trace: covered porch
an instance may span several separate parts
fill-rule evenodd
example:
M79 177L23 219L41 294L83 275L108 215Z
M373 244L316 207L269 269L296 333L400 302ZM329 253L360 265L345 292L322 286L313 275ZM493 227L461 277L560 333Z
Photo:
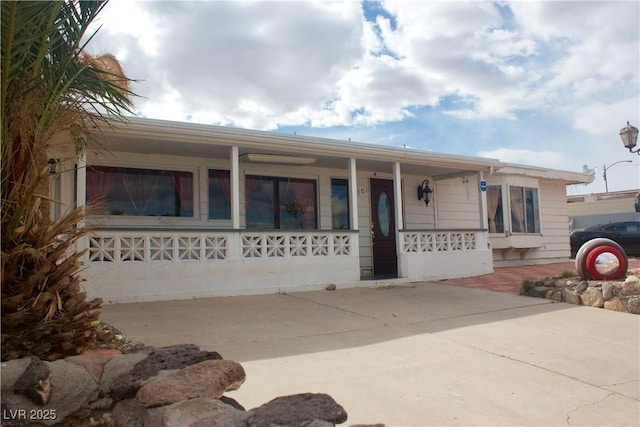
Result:
M329 284L352 287L372 284L370 280L381 279L407 281L433 280L485 274L494 271L487 235L486 194L480 190L480 183L501 164L497 160L440 154L409 149L258 131L135 118L102 131L99 142L78 159L62 152L50 153L62 168L76 172L52 178L52 192L70 205L93 205L97 172L120 174L125 184L134 171L162 171L182 177L182 187L176 187L175 199L183 205L170 214L133 214L125 208L89 214L87 221L95 229L83 244L87 250L84 275L88 293L111 302L154 300L231 295L257 294L321 288ZM427 185L431 191L429 203L418 199L417 188ZM224 188L216 196L212 189L222 183Z

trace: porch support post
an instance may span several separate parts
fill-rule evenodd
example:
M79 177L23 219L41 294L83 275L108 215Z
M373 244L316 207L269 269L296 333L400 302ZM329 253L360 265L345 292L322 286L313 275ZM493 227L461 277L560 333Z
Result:
M479 211L480 215L480 229L488 229L488 225L487 222L488 218L487 201L486 191L482 191L478 186ZM478 171L477 177L478 185L480 187L480 182L484 180L484 175L483 171Z
M356 158L350 158L349 161L349 207L351 230L359 230L358 219L357 194L358 194L357 185L357 177Z
M232 146L230 156L231 172L230 170L231 196L231 206L232 228L237 230L240 229L240 194L239 187L239 157L238 146Z
M78 160L75 173L76 173L76 208L82 208L83 213L86 214L86 175L87 167L86 150L82 150L78 157ZM80 252L89 247L88 236L86 235L77 241L76 246L77 251ZM89 258L89 254L87 251L81 259L81 262L88 262ZM81 228L85 226L84 215L82 220L78 222L77 227Z
M78 155L78 162L76 168L76 206L84 210L86 203L86 169L87 165L86 158L86 151L84 150ZM84 219L77 225L80 227L84 226Z
M401 253L402 249L401 232L404 228L403 222L402 197L401 167L399 162L395 162L393 166L394 195L395 193L394 203L396 234L396 249L397 271L398 277L403 277L403 269Z
M401 168L399 162L395 162L393 167L395 202L394 211L395 209L396 228L398 231L403 230L404 226L403 225L402 195L401 174Z

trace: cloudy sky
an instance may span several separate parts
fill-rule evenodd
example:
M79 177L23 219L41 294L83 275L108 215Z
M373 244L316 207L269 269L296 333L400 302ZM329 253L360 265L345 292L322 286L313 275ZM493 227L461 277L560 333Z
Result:
M596 169L595 183L570 189L571 195L605 191L602 173L606 164L610 191L640 188L640 157L624 149L618 132L628 121L640 128L640 3L636 1L513 1L417 1L395 0L375 2L341 1L156 1L111 0L96 22L102 26L89 49L95 53L113 52L121 61L129 77L140 80L132 89L141 96L135 102L139 116L318 136L450 153L498 158L503 161L579 171L586 165Z

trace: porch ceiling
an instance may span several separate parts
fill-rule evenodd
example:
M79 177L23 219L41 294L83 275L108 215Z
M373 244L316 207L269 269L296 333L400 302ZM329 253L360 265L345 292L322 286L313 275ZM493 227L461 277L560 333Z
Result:
M500 162L496 159L451 155L418 150L302 136L204 125L143 119L131 119L127 125L118 125L113 129L105 129L100 143L113 151L204 158L229 158L231 146L238 146L239 156L248 153L313 156L317 159L313 167L337 169L347 169L349 158L357 158L357 170L392 174L394 161L400 162L402 173L438 177L499 168ZM287 166L287 168L302 168L306 166Z

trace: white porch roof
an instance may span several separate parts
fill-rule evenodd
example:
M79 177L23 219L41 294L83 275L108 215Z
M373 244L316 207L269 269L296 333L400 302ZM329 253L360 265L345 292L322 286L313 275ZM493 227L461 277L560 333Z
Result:
M359 170L365 170L392 173L393 163L397 162L401 164L403 173L432 176L436 180L440 177L445 178L464 173L481 171L488 172L499 169L502 163L496 159L446 154L408 148L387 146L340 140L218 126L140 118L133 117L122 123L117 123L111 128L105 126L101 130L100 147L115 151L197 157L228 158L230 146L237 146L239 155L250 153L312 156L317 158L314 167L346 168L348 159L353 158L357 159Z

